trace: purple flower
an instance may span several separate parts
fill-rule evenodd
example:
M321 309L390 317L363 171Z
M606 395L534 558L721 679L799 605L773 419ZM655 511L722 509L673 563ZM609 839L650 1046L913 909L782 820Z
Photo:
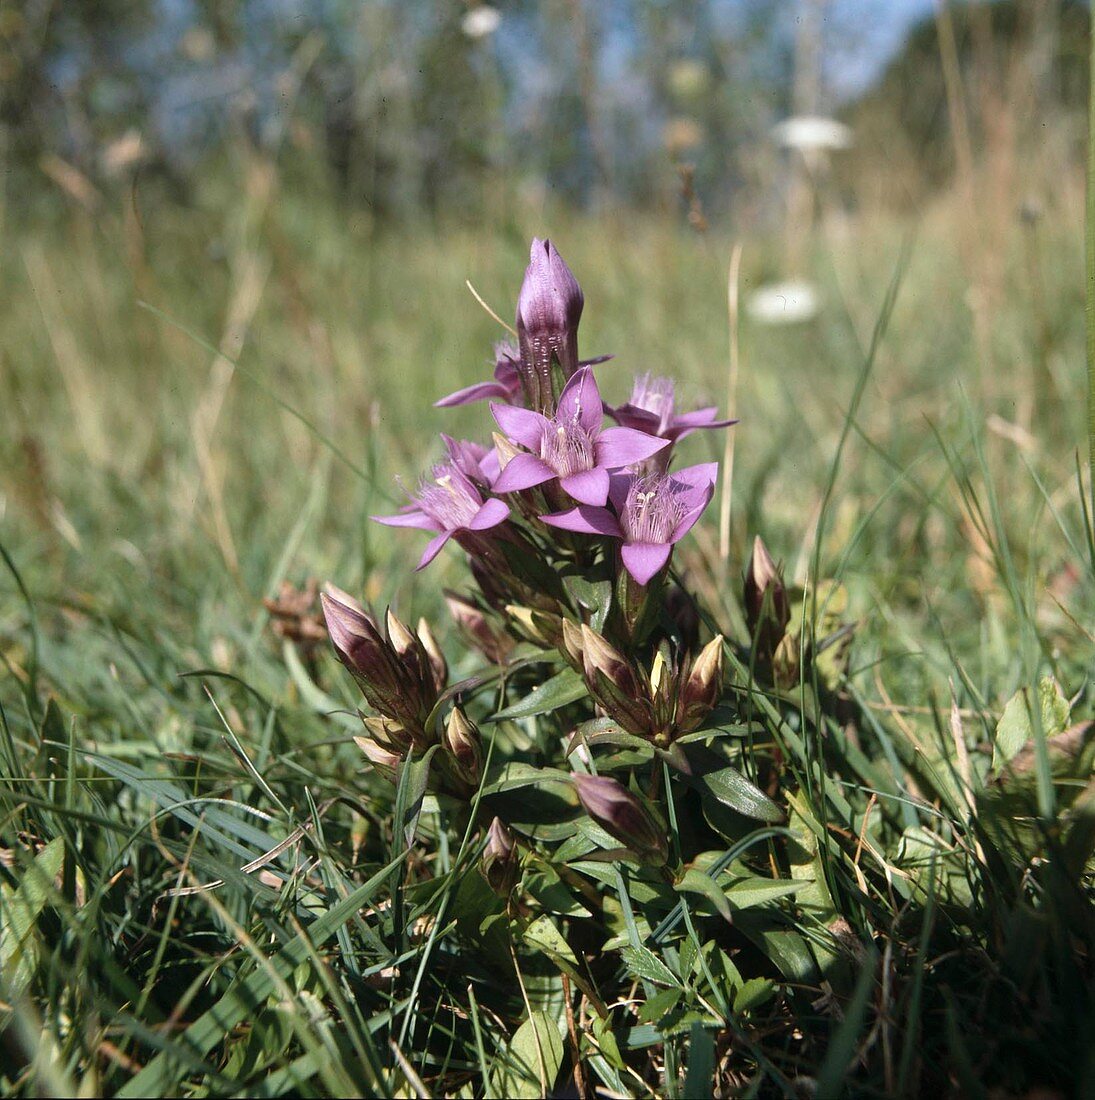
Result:
M686 413L677 413L675 409L675 386L671 379L647 373L636 377L629 401L617 407L606 407L607 413L620 424L675 442L698 429L727 427L738 422L732 419L716 420L717 406L709 406Z
M623 540L621 554L624 565L637 583L644 585L667 564L673 546L691 529L713 496L718 463L706 463L667 473L629 473L612 476L609 495L612 508L581 505L571 510L541 517L545 523L566 530L614 537Z
M520 350L521 381L528 407L548 412L555 406L552 383L552 363L557 362L566 380L578 370L577 331L584 304L584 297L577 280L550 241L534 238L531 246L530 259L518 299L516 325Z
M509 510L505 503L495 498L484 499L479 488L459 467L456 461L446 461L433 466L430 478L423 481L412 503L395 515L370 517L388 526L417 528L437 532L427 545L416 569L420 570L430 563L449 539L455 536L459 542L470 535L496 527L507 519Z
M518 368L520 354L519 350L506 340L495 344L494 349L495 358L494 381L478 383L455 392L435 402L435 407L451 407L493 398L512 404L520 404L521 384Z
M497 404L491 404L492 414L504 433L531 453L518 453L507 462L492 487L498 494L530 488L557 479L564 490L583 505L602 506L607 502L609 490L609 471L644 461L668 446L669 442L626 427L619 427L602 430L603 404L590 367L583 367L570 377L560 396L555 416L551 419L535 411Z

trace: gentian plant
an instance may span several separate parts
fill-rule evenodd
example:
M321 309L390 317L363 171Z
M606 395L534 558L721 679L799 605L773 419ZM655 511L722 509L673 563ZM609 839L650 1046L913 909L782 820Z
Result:
M471 836L476 862L464 865L454 913L459 936L504 970L534 946L558 970L566 998L579 990L589 1023L587 1039L572 1035L572 1061L597 1056L618 1075L629 1059L611 1035L621 1018L595 990L596 975L621 968L644 987L647 1002L676 987L662 1007L670 1015L688 988L707 988L697 1003L727 1007L749 981L734 960L738 952L780 932L779 912L732 924L745 881L773 900L795 894L794 854L773 844L796 823L779 752L754 740L757 708L789 706L797 693L830 691L852 631L840 619L836 588L794 593L759 537L745 571L741 609L749 634L734 643L692 593L674 553L701 519L716 490L718 464L684 458L680 445L696 429L728 429L714 407L680 412L672 381L642 373L624 405L605 405L592 360L579 359L578 334L585 296L552 242L535 240L516 309L517 343L496 346L494 378L440 399L441 407L489 399L494 445L443 437L445 452L397 514L374 517L387 526L421 529L430 536L417 566L423 569L450 543L467 558L472 585L445 596L465 652L455 682L427 624L413 632L392 613L376 617L346 594L329 587L322 603L332 644L364 695L362 751L389 790L408 846L430 845L422 809L432 809L447 852ZM696 954L673 976L644 944L670 945L697 922L715 922L714 954ZM739 843L760 829L769 847L762 867L744 863Z

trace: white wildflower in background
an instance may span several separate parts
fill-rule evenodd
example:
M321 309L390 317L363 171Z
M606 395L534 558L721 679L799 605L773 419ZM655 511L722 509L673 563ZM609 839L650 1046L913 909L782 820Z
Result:
M804 280L790 280L760 287L750 297L747 307L750 316L761 323L774 325L799 323L810 320L817 314L819 305L817 292L812 284Z
M461 25L464 34L473 39L485 38L496 32L500 25L501 16L498 10L488 5L481 5L471 9L464 17Z
M789 118L777 124L773 129L773 137L781 146L806 152L825 150L841 150L851 146L853 139L852 130L842 122L822 117L798 116Z

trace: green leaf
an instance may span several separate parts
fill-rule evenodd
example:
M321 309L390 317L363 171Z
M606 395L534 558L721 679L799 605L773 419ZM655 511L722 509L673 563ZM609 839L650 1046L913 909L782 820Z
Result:
M762 905L771 901L801 893L811 884L806 881L797 881L757 877L744 880L726 889L724 895L733 910L742 910Z
M496 713L490 721L524 718L551 712L587 696L587 690L583 680L575 670L568 667L541 684L534 687L526 698Z
M689 1058L683 1093L684 1097L706 1097L714 1094L713 1082L715 1058L715 1048L713 1036L699 1023L692 1023L689 1046Z
M568 802L577 806L577 799L568 773L552 768L541 768L519 761L515 761L489 768L483 790L483 798L530 786L539 788L550 783L554 793L562 793L558 788L564 788L569 795Z
M709 875L702 871L691 867L673 887L679 892L689 892L701 895L713 904L717 912L727 920L731 921L731 909L723 892Z
M994 772L998 772L1029 742L1033 740L1035 732L1034 718L1031 707L1030 689L1025 687L1016 692L1006 705L995 730L992 767ZM1046 676L1038 684L1039 710L1042 735L1047 739L1063 732L1068 728L1070 720L1070 706L1060 687L1052 677Z
M679 986L660 991L652 997L648 998L639 1010L638 1019L640 1023L657 1025L669 1014L675 1009L683 994L683 990Z
M679 986L679 981L665 964L644 945L632 945L621 948L621 956L632 973L641 978L664 986Z
M402 827L405 846L409 848L412 844L421 812L428 781L432 759L439 746L434 744L420 757L407 760L401 767L395 811L397 821Z
M597 633L602 633L612 604L612 582L608 580L592 581L581 575L575 574L563 578L564 587L575 604L586 613L589 619L589 624Z
M33 979L39 965L39 943L36 922L56 892L55 883L61 871L64 857L64 839L56 838L47 844L27 868L16 891L5 885L0 890L0 979L8 1000L15 1000ZM54 706L51 698L48 708Z
M732 767L725 767L715 771L688 777L692 784L743 816L770 823L783 823L784 811L754 784Z
M314 952L371 902L391 873L408 853L404 852L360 886L334 905L269 959L231 987L227 993L183 1032L171 1045L158 1054L137 1074L118 1090L117 1095L123 1097L157 1096L175 1092L180 1075L186 1072L186 1065L181 1063L180 1052L185 1051L189 1059L201 1059L274 992L276 979L286 980L299 967L309 962Z
M577 968L578 959L553 921L548 916L539 916L524 930L523 939L529 946L543 951L554 958L562 959Z
M752 978L745 982L735 994L733 1005L733 1013L737 1015L758 1007L770 999L776 989L776 984L768 978Z
M563 1058L563 1042L559 1027L543 1012L534 1011L518 1029L508 1045L502 1065L493 1074L493 1090L496 1095L522 1100L535 1100L550 1093Z

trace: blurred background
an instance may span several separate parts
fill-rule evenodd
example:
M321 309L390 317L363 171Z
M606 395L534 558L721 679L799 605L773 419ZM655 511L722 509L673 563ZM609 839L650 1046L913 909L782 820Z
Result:
M389 510L437 451L437 431L487 437L486 407L433 411L433 399L486 376L499 327L468 292L466 281L509 321L533 234L552 237L586 289L582 351L617 356L599 372L609 400L622 400L638 370L676 375L685 398L735 409L733 498L721 544L715 514L691 547L698 583L728 593L754 532L803 577L831 467L840 447L839 487L821 533L824 566L845 575L879 645L936 618L1009 662L998 624L1035 613L1063 623L1058 605L1029 609L999 581L999 529L1021 577L1068 600L1074 547L1044 517L1076 515L1075 449L1083 437L1082 234L1089 7L1073 0L650 0L501 0L491 5L451 0L96 0L0 0L0 533L30 587L53 600L57 627L172 638L170 662L232 665L264 627L261 598L314 575L425 612L461 568L452 553L422 579L409 574L415 536L369 526L367 512ZM723 439L690 439L690 458L723 457ZM976 518L991 500L995 527Z

